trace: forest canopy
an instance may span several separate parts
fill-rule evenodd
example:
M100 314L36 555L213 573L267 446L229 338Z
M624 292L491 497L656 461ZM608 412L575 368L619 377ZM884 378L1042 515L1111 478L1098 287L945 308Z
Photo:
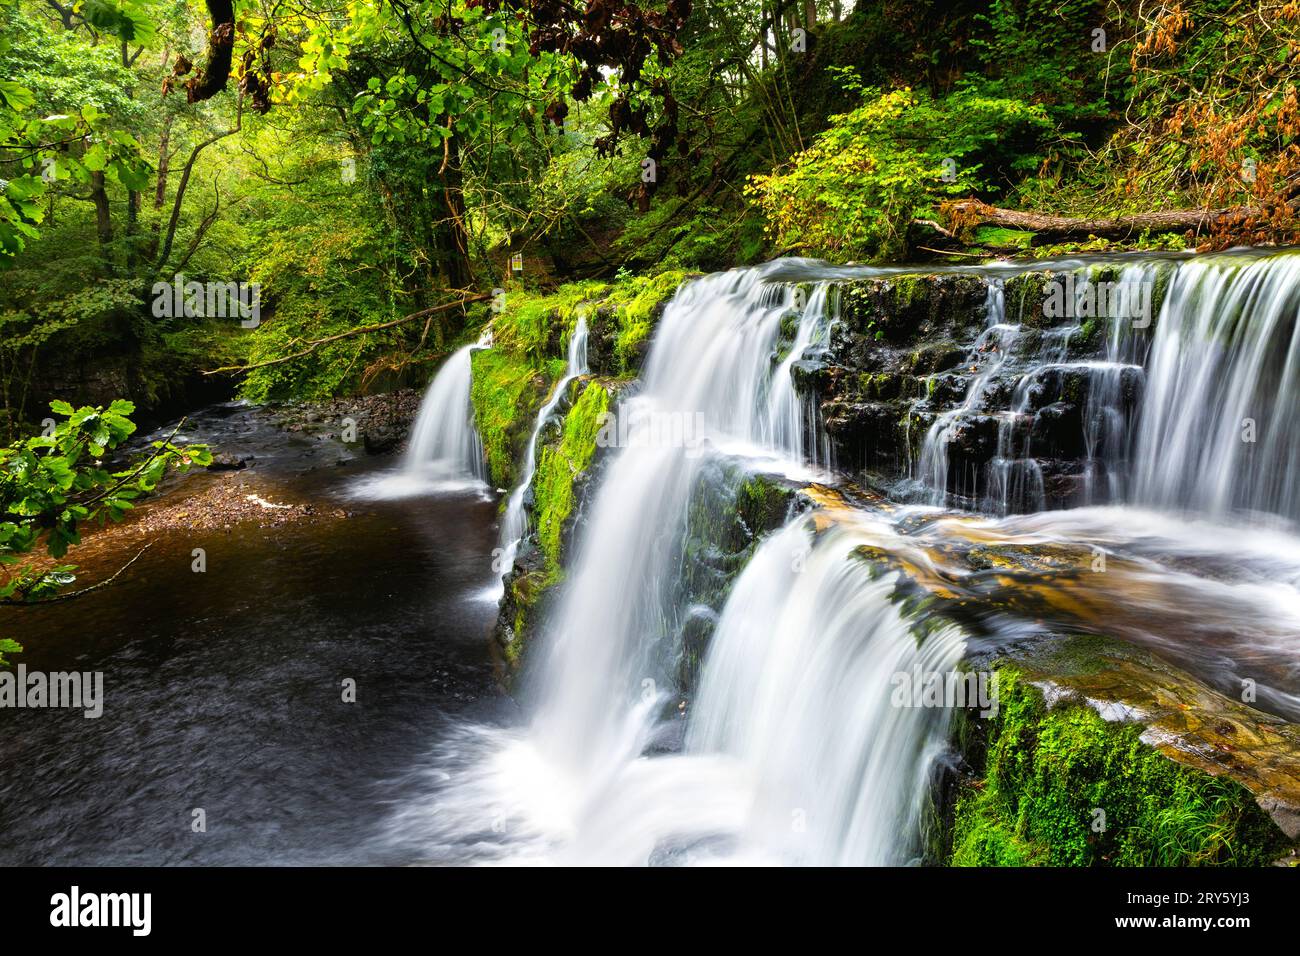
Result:
M356 0L347 3L270 0L0 0L0 439L11 439L42 417L51 397L104 404L123 396L148 412L232 392L254 400L327 397L423 381L437 361L483 323L493 290L548 290L564 282L673 269L713 270L787 254L859 261L1015 251L1061 243L1175 246L1294 242L1300 112L1295 86L1300 4L1206 0L1188 3L1023 0L851 3L838 0L670 0L642 5L611 0ZM228 286L244 310L235 315L208 295L160 310L160 290Z

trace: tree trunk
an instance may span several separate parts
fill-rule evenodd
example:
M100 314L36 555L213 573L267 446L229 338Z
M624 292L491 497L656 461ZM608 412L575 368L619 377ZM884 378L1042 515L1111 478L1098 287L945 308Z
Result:
M138 260L138 234L139 214L141 206L141 193L137 190L128 190L126 233L126 243L127 269L128 273L134 270Z
M450 289L468 289L473 280L468 259L468 237L465 225L465 209L462 185L463 181L458 142L453 138L448 143L447 159L441 172L441 185L434 187L435 197L434 203L438 213L436 224L437 252L443 274Z
M113 237L110 206L105 186L105 179L103 171L91 172L91 199L95 207L97 236L100 251L106 270L110 275L114 272L111 245Z
M147 255L151 261L157 258L162 220L162 211L166 200L170 160L170 135L174 118L173 114L167 114L161 130L159 147L156 185L153 202L153 209L155 213Z
M234 0L206 0L211 26L209 31L206 61L194 77L185 83L188 102L197 102L209 99L225 89L232 68L234 39Z
M1102 238L1126 238L1146 232L1161 233L1185 231L1202 232L1224 219L1246 216L1259 211L1248 207L1162 211L1110 218L1080 218L1049 215L993 207L975 200L966 200L949 204L942 209L953 230L981 225L990 225L1031 231L1053 238L1085 238L1090 235Z

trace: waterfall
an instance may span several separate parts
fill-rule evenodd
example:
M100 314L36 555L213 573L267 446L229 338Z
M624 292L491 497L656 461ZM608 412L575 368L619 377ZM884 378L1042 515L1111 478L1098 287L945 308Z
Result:
M940 414L928 430L923 443L919 466L921 479L929 489L932 504L941 505L947 503L949 492L950 443L956 429L962 425L967 417L982 409L985 393L1006 361L1010 350L1019 336L1020 326L1005 323L1005 306L1004 287L999 280L988 282L985 305L985 329L972 345L963 366L976 370L967 389L962 405ZM965 489L969 487L963 476L959 476L958 487Z
M1148 366L1148 382L1136 443L1132 499L1136 503L1221 516L1240 510L1270 513L1300 520L1300 428L1296 427L1300 404L1300 336L1296 322L1300 299L1300 255L1290 253L1249 260L1231 256L1213 257L1184 264L1172 279L1155 329Z
M801 315L795 338L786 355L772 374L767 421L762 433L763 440L772 447L784 450L793 457L826 466L831 464L827 445L820 435L817 408L812 396L800 394L795 385L794 367L797 362L825 347L832 325L837 317L832 301L833 286L825 280L815 284L805 306L799 307L805 293L801 285L794 289L795 305Z
M829 286L817 285L806 298L759 267L706 277L684 285L665 309L646 365L643 390L617 407L619 444L602 474L557 605L548 620L522 694L532 718L519 730L469 726L446 747L438 765L453 768L435 806L407 808L392 829L427 846L449 843L451 833L478 833L473 857L594 864L735 861L822 863L904 862L915 856L921 806L934 757L946 741L946 710L892 707L889 683L900 670L940 670L954 666L965 643L955 628L933 627L922 641L892 599L894 580L880 577L854 551L872 537L868 530L832 529L817 536L808 518L798 518L761 544L725 603L702 673L698 712L690 715L684 749L672 739L682 731L674 676L682 623L690 611L681 586L682 547L698 481L714 461L762 470L808 479L821 477L798 459L819 447L807 413L786 381L793 367L827 336ZM698 428L667 427L678 417L702 423Z
M1150 261L1124 265L1113 280L1100 280L1089 267L1051 276L1071 302L1056 316L1006 316L1004 279L995 275L987 280L984 329L972 344L962 365L970 374L961 404L938 412L925 437L914 477L924 486L928 503L940 506L952 505L999 515L1036 512L1047 506L1048 496L1042 460L1080 458L1078 489L1064 496L1068 503L1093 503L1120 499L1130 440L1133 397L1140 390L1143 337L1133 331L1156 278L1156 265ZM1077 413L1080 448L1056 448L1048 439L1054 418ZM1105 334L1105 353L1096 358L1096 347L1081 341L1086 322L1095 323L1094 334ZM979 454L981 426L988 423L993 437L987 460ZM1068 402L1064 392L1078 391Z
M921 859L926 802L950 733L951 705L901 707L892 693L901 674L953 675L967 653L968 635L942 613L948 601L979 622L979 649L1056 633L1094 632L1147 648L1222 690L1250 675L1268 709L1290 715L1300 704L1293 663L1294 621L1300 614L1300 541L1283 528L1263 540L1229 525L1136 508L1133 503L1216 513L1249 507L1294 517L1300 509L1300 441L1287 428L1294 407L1300 255L1248 261L1232 256L1173 265L1148 258L1099 268L1066 263L1076 305L1105 292L1110 311L1007 318L1008 269L987 269L984 324L946 392L916 402L930 423L916 467L931 503L1010 517L936 514L932 506L826 509L794 516L757 545L718 611L690 701L677 687L684 635L693 613L686 572L695 521L711 528L707 490L757 472L833 482L816 414L791 381L800 364L830 346L840 273L796 261L706 276L681 286L656 328L640 391L620 401L606 458L519 690L526 717L521 726L459 724L435 754L436 799L401 808L388 830L441 859L597 864L700 863L899 864ZM567 375L538 415L521 482L508 502L502 547L517 547L537 436L583 363L581 325L571 340ZM1153 329L1128 297L1151 293L1166 268L1170 289ZM1063 574L1061 554L1097 554L1111 556L1107 574ZM1056 501L1106 506L1043 512L1063 460L1074 491ZM1024 563L1015 576L990 571L987 554L1004 547ZM959 448L973 421L984 430L981 458ZM1257 442L1240 440L1245 418L1254 419Z
M764 282L761 268L708 276L683 286L665 310L647 361L642 393L621 403L617 431L624 437L598 488L556 614L548 624L544 654L528 688L538 707L533 735L552 760L580 775L592 775L636 757L648 742L671 680L671 647L685 612L676 586L691 493L707 455L723 452L788 470L801 435L782 433L789 446L780 449L765 442L772 419L772 377L782 320L792 310L794 288ZM822 319L810 300L800 322ZM663 440L673 436L693 436L689 441Z
M503 579L512 567L520 544L529 529L525 501L537 468L536 448L541 432L563 398L571 382L587 372L587 345L588 331L586 314L579 316L569 339L566 371L555 387L550 398L539 410L533 430L528 441L518 483L509 495L501 523L499 553L496 558L500 578L488 594L491 599L499 599L503 592Z
M486 347L490 340L486 336L478 342L462 347L450 356L439 370L427 390L412 428L408 448L403 461L403 471L412 478L430 477L441 480L469 479L482 483L486 478L482 445L476 429L470 396L471 380L471 359L473 351Z
M473 352L491 346L490 328L473 344L464 346L447 358L430 383L411 429L408 446L398 471L366 476L352 485L349 496L362 499L389 499L443 492L485 491L487 478L482 443L475 424L471 396Z
M810 548L811 520L801 517L765 542L738 579L713 637L687 738L688 753L725 754L739 761L753 786L752 803L738 837L740 847L761 848L762 859L823 865L903 864L916 856L922 811L934 760L945 747L950 711L943 707L901 707L892 698L899 674L953 672L965 648L965 638L950 624L934 629L921 641L891 597L892 580L872 580L867 563L853 554L858 546L879 541L879 535L840 525L825 533Z

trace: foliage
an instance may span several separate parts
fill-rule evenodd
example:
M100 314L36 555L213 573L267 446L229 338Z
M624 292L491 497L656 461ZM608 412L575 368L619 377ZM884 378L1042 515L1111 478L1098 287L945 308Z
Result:
M1257 210L1221 227L1218 245L1246 242L1296 242L1300 235L1293 199L1300 176L1300 106L1295 79L1295 64L1300 52L1300 6L1280 0L1247 3L1219 1L1187 7L1163 2L1138 25L1131 56L1136 123L1118 132L1106 158L1122 170L1121 190L1126 197L1169 196L1189 205L1209 207L1240 205Z
M1041 694L1012 666L997 670L999 712L991 721L984 779L964 794L957 806L952 861L956 865L1267 865L1286 841L1240 784L1183 767L1141 741L1141 725L1107 722L1086 704L1046 705ZM1097 808L1105 811L1104 826L1093 828Z
M795 156L787 169L754 178L747 190L768 222L768 231L779 247L839 258L889 258L906 252L906 231L913 218L934 218L938 203L946 197L990 192L1010 175L1030 171L1039 164L1038 143L1051 127L1044 109L1018 100L986 97L963 90L939 101L923 92L904 89L885 93L864 89L864 103L851 113L838 116L810 148Z
M125 71L116 68L109 47L83 60L86 51L66 34L54 41L16 13L14 0L0 4L0 23L5 29L0 41L0 61L5 79L0 80L0 148L6 155L6 167L16 170L0 182L0 266L6 265L36 236L47 211L40 206L49 183L64 180L85 186L96 174L129 188L141 188L147 179L148 167L136 137L117 123L123 111ZM69 66L75 59L80 76L75 84L64 80ZM128 28L126 18L103 25L111 32ZM50 111L42 116L34 113L38 104Z
M43 568L20 560L41 546L52 559L60 559L80 540L81 528L90 523L120 520L139 497L153 490L170 468L186 469L210 464L212 456L205 445L177 446L169 440L154 441L149 455L120 471L108 471L106 460L136 429L128 416L135 410L131 402L119 400L106 407L76 407L60 400L49 403L54 415L43 432L0 450L0 604L18 604L47 600L75 581L75 565L57 563ZM11 641L5 647L10 651L18 650Z

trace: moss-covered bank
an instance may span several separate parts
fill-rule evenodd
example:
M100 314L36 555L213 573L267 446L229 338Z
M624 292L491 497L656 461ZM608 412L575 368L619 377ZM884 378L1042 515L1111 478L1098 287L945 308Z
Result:
M1050 865L1055 866L1258 865L1271 863L1288 850L1289 842L1242 784L1180 764L1143 741L1143 723L1106 720L1086 702L1071 697L1050 705L1043 692L1012 664L998 667L998 711L995 717L961 720L958 735L967 756L977 764L976 775L957 785L946 862L959 866Z
M612 282L590 281L566 285L549 294L507 289L499 312L485 311L485 321L491 320L493 347L474 353L471 396L491 480L498 487L511 487L517 478L516 467L541 405L565 370L568 344L580 317L587 318L589 365L593 373L612 379L631 379L639 373L648 337L669 299L688 274L671 270L654 275L633 277Z
M533 486L535 520L539 545L545 558L548 576L558 576L564 530L575 504L574 485L576 477L586 471L596 451L597 436L609 408L610 398L608 391L599 381L588 382L565 419L559 441L542 449Z

